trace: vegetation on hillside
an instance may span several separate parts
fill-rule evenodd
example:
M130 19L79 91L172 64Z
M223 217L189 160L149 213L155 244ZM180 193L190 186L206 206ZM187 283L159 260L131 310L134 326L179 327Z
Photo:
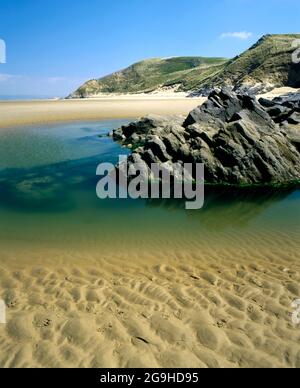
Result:
M215 74L227 60L222 58L183 57L175 57L177 58L155 59L150 59L139 62L123 70L97 80L90 80L79 88L71 97L86 97L103 93L132 93L151 92L157 89L170 87L177 85L178 89L188 89L190 84L194 83L194 80L202 74Z
M228 85L236 87L247 85L251 86L257 84L269 84L275 87L287 86L300 87L300 64L293 63L292 55L295 50L293 43L296 39L300 39L300 34L291 34L287 35L267 35L263 37L253 46L242 54L230 60L222 58L188 57L181 57L158 59L150 59L139 62L123 70L99 79L90 80L83 85L74 93L70 97L76 98L91 97L101 93L148 93L159 90L173 89L177 91L193 92L205 88Z
M296 39L300 39L300 35L294 34L288 35L267 35L262 38L253 46L241 55L229 61L217 74L198 84L199 87L207 87L220 86L227 84L236 86L259 83L267 83L272 84L276 87L287 86L296 87L300 87L300 65L293 63L292 56L295 49L292 44Z

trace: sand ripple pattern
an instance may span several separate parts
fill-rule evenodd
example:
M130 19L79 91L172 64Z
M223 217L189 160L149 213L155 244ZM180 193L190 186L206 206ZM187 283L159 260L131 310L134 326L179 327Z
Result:
M0 325L0 367L211 367L300 367L300 327L293 325L291 304L293 300L300 297L300 257L295 247L282 251L280 255L267 248L256 254L243 247L240 251L227 249L220 252L214 251L184 256L179 253L176 258L163 264L137 265L121 257L104 258L75 267L63 265L59 267L37 268L31 265L17 271L3 265L0 270L0 294L6 302L8 320L7 325Z

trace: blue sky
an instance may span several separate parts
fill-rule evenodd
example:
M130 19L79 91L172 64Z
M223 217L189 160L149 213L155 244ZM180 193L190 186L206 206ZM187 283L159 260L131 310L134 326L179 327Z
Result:
M66 95L84 81L91 78L96 78L127 66L144 58L195 55L233 57L249 47L265 33L289 33L296 32L299 25L300 5L299 0L214 0L210 1L194 0L61 0L0 0L0 38L6 42L7 50L7 64L0 64L0 95Z

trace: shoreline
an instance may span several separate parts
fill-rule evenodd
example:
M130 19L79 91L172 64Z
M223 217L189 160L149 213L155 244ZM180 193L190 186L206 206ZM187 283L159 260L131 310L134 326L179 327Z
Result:
M95 191L89 178L96 172L89 164L52 168L53 163L48 162L41 168L4 171L2 193L0 248L0 297L6 304L6 325L0 325L0 368L258 368L300 368L299 329L292 321L292 304L300 295L299 193L274 193L261 196L231 195L230 190L217 190L216 196L211 196L202 212L186 212L180 204L169 201L149 201L144 205L102 204L94 202ZM129 115L136 112L171 114L174 110L178 114L190 108L189 104L200 104L196 100L180 102L172 100L110 102L88 101L4 103L0 107L11 121L22 120L66 120L68 116L83 115ZM50 137L42 131L33 137L25 127L17 130L2 129L4 148L8 149L14 160L21 153L36 162L36 150L55 155L61 148L65 159L67 154L62 141L54 135L65 131L62 127L49 129ZM75 152L78 136L76 130L73 138L68 137L67 143ZM82 129L84 138L94 137L94 133ZM39 205L40 198L47 203L47 209ZM5 142L12 135L14 142ZM46 142L40 143L39 137L45 138ZM55 202L62 206L51 206Z
M175 114L183 115L187 114L193 109L204 102L206 98L189 99L185 98L181 99L168 99L164 98L150 99L113 99L109 98L98 100L60 100L20 101L0 101L0 128L6 128L35 125L44 125L52 123L89 121L113 119L138 118L150 114L172 115Z
M181 95L173 95L158 94L154 95L109 95L96 98L82 99L25 100L12 101L12 100L0 101L0 129L24 126L55 124L66 122L93 121L115 119L139 118L149 114L168 115L186 115L192 110L206 101L206 97L189 98ZM273 89L273 91L256 97L274 98L289 93L298 92L300 89L286 88Z

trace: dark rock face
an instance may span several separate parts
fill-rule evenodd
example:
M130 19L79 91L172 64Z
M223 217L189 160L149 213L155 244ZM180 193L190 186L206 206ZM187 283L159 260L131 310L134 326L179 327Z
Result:
M252 113L252 118L265 123L265 122L272 123L269 116L255 99L246 94L242 95L237 95L229 89L223 89L220 91L215 91L211 93L208 100L201 106L192 111L184 122L184 127L186 128L192 124L205 122L212 123L213 120L221 120L222 124L241 119L244 114L248 111Z
M244 84L243 83L239 84L232 83L231 85L227 84L227 87L231 88L235 93L240 94L246 94L254 97L260 94L264 94L269 92L273 90L274 89L274 85L269 84L261 82L254 85ZM209 87L203 87L198 90L191 93L190 93L189 97L209 97L211 93L215 90L215 88ZM225 87L226 83L224 83L223 87Z
M300 92L295 94L291 94L286 96L278 97L271 101L264 99L260 99L258 102L266 108L268 114L271 116L275 123L282 124L285 122L292 125L296 125L300 124Z
M192 111L185 120L181 117L170 117L150 116L140 121L121 128L113 133L114 139L135 148L130 161L138 159L148 166L155 162L163 164L172 163L205 163L205 179L207 183L226 184L269 184L274 183L283 184L300 180L300 129L296 128L299 123L299 95L287 96L271 101L263 99L258 102L255 98L245 94L237 94L226 88L211 93L206 103Z
M291 108L298 108L299 110L300 104L300 93L292 93L285 96L277 97L272 101L276 104L282 105Z
M166 117L155 115L150 115L138 121L129 124L129 125L121 127L120 129L113 131L112 137L117 141L121 141L125 145L131 144L135 146L140 145L144 146L148 141L153 140L155 136L160 137L164 135L168 135L172 133L176 136L180 136L180 133L185 131L183 130L182 125L185 117L178 116L174 116Z

